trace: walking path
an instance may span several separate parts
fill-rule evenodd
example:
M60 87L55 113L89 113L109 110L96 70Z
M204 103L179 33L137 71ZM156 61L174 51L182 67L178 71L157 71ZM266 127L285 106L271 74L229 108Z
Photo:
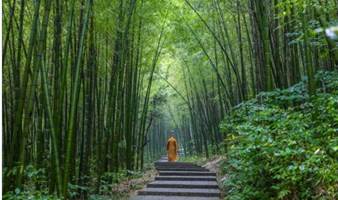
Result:
M159 173L159 175L155 177L155 181L151 182L143 189L139 191L137 196L130 199L132 200L220 200L220 191L216 179L216 174L204 168L191 163L185 162L168 162L166 157L162 157L159 161L155 162L155 166Z

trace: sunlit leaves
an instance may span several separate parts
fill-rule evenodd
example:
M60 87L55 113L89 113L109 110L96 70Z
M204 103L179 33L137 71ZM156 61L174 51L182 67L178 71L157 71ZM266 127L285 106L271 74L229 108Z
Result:
M228 162L225 166L230 177L225 181L228 191L228 199L288 199L294 197L301 199L319 199L334 199L337 189L333 186L337 176L338 165L336 161L337 155L337 141L338 116L337 87L327 86L338 80L337 72L329 73L319 73L316 79L322 81L327 93L318 93L316 97L310 97L302 98L305 92L300 84L282 91L278 90L261 94L257 98L257 100L245 103L235 108L234 113L223 121L221 128L227 136L228 152ZM254 194L250 191L259 191Z

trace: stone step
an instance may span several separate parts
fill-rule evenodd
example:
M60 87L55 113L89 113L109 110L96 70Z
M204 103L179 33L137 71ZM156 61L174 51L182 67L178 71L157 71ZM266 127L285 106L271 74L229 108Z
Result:
M202 167L194 165L155 165L155 168L202 168Z
M161 168L178 168L182 169L186 168L197 169L205 169L205 168L198 166L183 166L175 165L177 166L173 165L171 166L155 166L156 169Z
M208 171L209 170L195 164L186 162L167 162L167 156L163 156L159 161L155 162L155 166L158 171L159 175L155 177L155 181L148 184L147 187L139 191L138 190L138 195L130 200L216 200L220 200L220 191L218 188L216 177L216 173Z
M175 181L216 181L216 177L214 176L158 176L154 178L156 179L154 180L158 180Z
M216 173L212 172L196 171L159 171L159 175L162 176L216 176Z
M192 163L186 162L174 162L162 161L158 161L153 164L158 165L182 165L189 166L194 165L192 166L197 166L197 165Z
M197 166L156 166L155 168L159 170L157 171L161 171L158 169L173 169L171 168L176 169L197 169L206 170L205 168Z
M180 196L199 197L219 197L220 195L220 191L217 189L196 189L174 188L146 188L138 192L139 195L152 195L171 196Z
M156 196L149 195L145 196L136 196L129 199L132 200L219 200L219 198L217 197L195 197L177 196Z
M211 188L217 189L218 187L217 182L213 181L197 181L199 182L193 181L155 181L153 182L148 184L147 187L150 188L203 188L201 189L206 188L212 189Z
M189 167L157 167L159 168L155 168L159 171L208 171L210 170L200 167L191 167L193 168Z
M199 166L197 165L192 163L188 163L172 162L162 162L160 163L156 163L153 165L158 166Z
M164 165L160 164L162 165L155 165L156 169L158 167L172 167L183 168L187 167L192 168L197 167L195 168L200 168L200 166L192 164L188 165L176 164L162 164Z

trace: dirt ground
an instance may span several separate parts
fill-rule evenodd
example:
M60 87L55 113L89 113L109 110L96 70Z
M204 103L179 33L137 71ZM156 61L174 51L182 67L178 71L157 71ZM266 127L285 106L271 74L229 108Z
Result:
M142 189L146 184L154 180L154 179L157 174L157 172L155 168L152 168L152 169L145 171L142 177L138 178L131 179L123 181L119 184L112 188L113 195L114 194L118 194L115 196L119 196L116 199L126 200L133 196L135 196L137 191L138 190Z

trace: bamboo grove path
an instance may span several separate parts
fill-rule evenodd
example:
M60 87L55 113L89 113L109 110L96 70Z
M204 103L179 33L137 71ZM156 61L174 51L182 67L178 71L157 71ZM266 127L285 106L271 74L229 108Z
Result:
M220 190L219 190L216 178L216 173L210 171L200 166L187 162L168 162L166 157L162 157L159 161L155 162L155 166L158 172L158 176L156 176L154 181L148 184L146 187L139 191L137 196L131 198L131 200L220 200Z

